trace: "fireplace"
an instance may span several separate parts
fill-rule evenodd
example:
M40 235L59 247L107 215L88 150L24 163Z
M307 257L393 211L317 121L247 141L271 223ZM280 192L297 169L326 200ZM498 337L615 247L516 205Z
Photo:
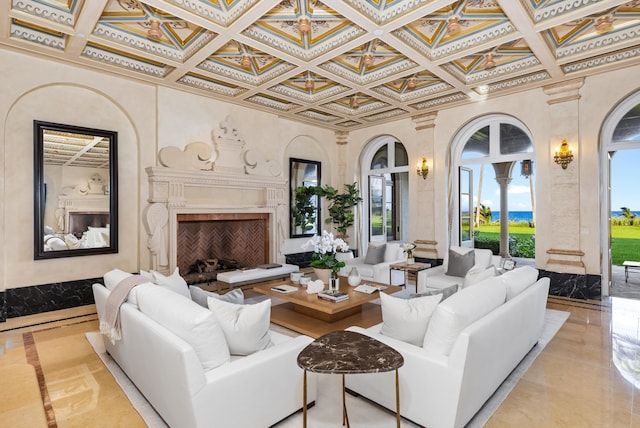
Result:
M289 214L287 180L283 177L280 162L265 159L261 153L244 149L244 141L228 117L211 133L213 145L202 142L189 143L183 148L163 147L159 154L160 166L145 168L149 178L149 198L143 216L148 235L147 244L150 254L150 268L165 273L171 273L177 266L183 275L198 260L221 258L236 260L239 266L253 267L266 263L285 263L281 248L288 233Z
M187 273L190 267L198 260L214 259L235 261L239 267L252 267L269 262L270 258L270 217L268 213L220 213L198 214L177 214L177 265L181 273Z

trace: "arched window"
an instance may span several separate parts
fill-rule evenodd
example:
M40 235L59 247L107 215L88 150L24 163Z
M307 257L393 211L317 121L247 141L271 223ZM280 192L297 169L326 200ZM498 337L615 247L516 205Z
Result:
M461 129L451 147L451 167L449 179L454 183L453 191L450 197L450 233L451 245L473 246L473 228L483 211L481 190L485 166L498 165L497 170L505 172L510 176L515 162L524 161L519 171L531 178L531 168L534 150L532 137L526 127L518 120L510 116L497 114L481 117L471 122ZM532 212L534 213L533 190L533 182L530 178ZM500 210L500 204L496 204L494 210ZM506 195L500 194L500 198L506 198Z
M604 122L601 134L600 149L600 183L601 195L600 200L605 202L601 204L600 211L601 222L600 226L601 236L600 236L602 260L602 295L606 296L610 295L611 279L611 268L612 264L610 226L612 209L619 209L620 207L612 207L611 202L613 185L612 178L617 172L611 169L614 157L619 160L622 153L640 150L640 91L637 91L617 105ZM631 210L636 209L632 205Z
M363 248L366 248L366 243L370 241L385 241L402 240L406 237L408 225L408 156L403 144L391 136L380 136L369 142L363 151L361 158L362 184L364 202L362 207L368 230L363 230L362 239Z

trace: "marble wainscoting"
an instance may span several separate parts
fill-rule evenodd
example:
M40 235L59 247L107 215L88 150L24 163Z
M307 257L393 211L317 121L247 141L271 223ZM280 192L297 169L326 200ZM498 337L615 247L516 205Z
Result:
M94 303L93 295L91 285L96 282L102 282L102 278L87 279L31 286L5 290L0 295L2 299L0 318L0 322L4 322L9 318L13 318L28 315L32 315L40 313L92 304Z
M539 269L539 277L550 277L550 287L549 294L551 295L586 300L601 300L601 287L602 283L600 275L585 275L553 272Z

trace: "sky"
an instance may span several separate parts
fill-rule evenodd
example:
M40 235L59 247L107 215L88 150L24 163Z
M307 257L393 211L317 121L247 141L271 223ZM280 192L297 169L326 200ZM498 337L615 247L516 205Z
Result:
M640 195L638 175L638 168L640 164L640 149L619 151L612 159L611 172L611 182L612 186L611 203L612 211L618 211L622 207L626 207L634 211L640 211ZM531 211L530 180L520 175L520 161L513 170L513 177L508 189L509 194L508 205L509 211ZM482 190L480 195L482 204L489 207L494 211L500 211L499 187L495 179L495 174L492 167L485 164ZM474 207L477 203L478 191L477 187L480 174L480 165L468 165L474 172ZM535 186L536 166L534 162L534 176L533 185Z

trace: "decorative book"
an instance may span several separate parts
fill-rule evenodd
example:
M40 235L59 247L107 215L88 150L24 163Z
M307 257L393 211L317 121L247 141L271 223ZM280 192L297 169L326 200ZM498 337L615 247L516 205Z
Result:
M291 293L299 290L298 289L298 288L294 286L286 285L279 285L277 286L271 287L271 290L280 293L284 294Z
M369 294L386 289L388 287L384 286L378 286L366 284L362 284L353 289L355 290L355 291L364 293Z
M318 293L318 297L322 299L331 301L335 302L339 302L345 300L347 300L349 297L348 293L341 292L339 291L323 290Z

